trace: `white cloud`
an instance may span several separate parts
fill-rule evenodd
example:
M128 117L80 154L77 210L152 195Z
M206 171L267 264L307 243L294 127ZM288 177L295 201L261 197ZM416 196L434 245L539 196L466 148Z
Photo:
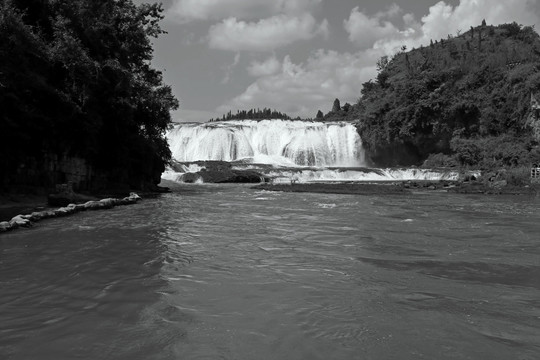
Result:
M273 56L262 62L253 61L248 68L248 72L251 76L258 77L272 75L279 71L281 67L281 64L278 59L274 56Z
M316 19L311 15L306 13L299 16L279 15L253 22L240 21L233 17L226 19L210 28L208 35L209 41L209 47L217 49L239 51L245 50L252 51L271 51L275 49L295 42L301 40L307 40L312 38L319 34L325 35L328 31L328 24L325 20L318 26Z
M173 122L177 123L194 122L206 122L212 118L221 117L222 113L215 112L211 111L197 110L179 109L173 113Z
M454 33L458 30L466 31L472 26L478 26L484 18L488 24L496 25L515 21L527 25L538 24L539 17L535 10L538 11L538 0L461 0L459 5L453 7L442 1L430 7L428 15L422 17L422 28L424 35L433 38L444 38L450 33Z
M183 22L194 20L212 20L234 17L238 19L251 19L268 17L278 14L282 14L297 15L313 8L322 2L322 0L174 0L172 7L168 11L168 16Z
M357 8L353 9L348 20L344 21L344 26L349 35L349 40L362 48L372 47L380 50L387 54L395 53L402 45L406 45L410 48L429 44L430 40L446 38L448 34L456 34L458 30L467 31L470 27L479 25L484 18L488 24L496 25L515 21L525 25L540 24L539 16L537 12L538 6L538 0L461 0L459 4L455 7L442 1L430 7L428 14L422 17L418 22L412 14L406 14L401 17L405 26L401 30L389 20L402 12L396 4L385 12L369 16L362 12Z
M233 70L238 64L240 60L240 53L236 53L235 57L234 58L233 63L229 65L225 68L226 72L225 76L222 80L221 82L222 84L226 84L230 81L230 77Z
M331 51L319 50L309 58L305 64L297 64L292 62L289 56L285 57L280 65L280 72L276 74L263 75L253 83L240 95L218 108L218 112L225 112L231 109L241 109L257 107L268 107L287 112L290 116L314 117L317 110L329 111L332 104L332 100L337 97L343 102L354 102L360 94L361 84L374 76L376 71L374 64L379 55L377 52L369 51L354 54Z
M355 43L362 48L370 48L378 40L392 35L400 31L388 20L383 19L390 19L397 16L402 10L395 4L386 11L377 13L372 17L370 17L359 10L359 7L355 7L351 12L349 19L344 21L344 29L348 32L350 41Z

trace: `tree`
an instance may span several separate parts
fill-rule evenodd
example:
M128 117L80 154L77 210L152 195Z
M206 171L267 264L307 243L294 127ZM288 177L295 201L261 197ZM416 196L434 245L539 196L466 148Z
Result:
M336 113L340 111L341 109L341 107L339 99L336 98L334 101L332 109L332 112Z
M389 59L387 55L383 56L378 60L376 64L377 68L377 71L380 72L385 70L389 63Z
M150 66L153 51L151 40L163 33L159 25L163 10L160 4L134 6L133 0L66 0L44 1L1 0L0 5L0 64L5 73L6 87L0 90L0 107L6 110L1 119L0 127L8 137L25 139L16 158L18 165L31 167L40 162L39 156L79 157L85 159L97 174L111 182L139 187L158 182L162 171L171 157L164 135L171 123L170 111L178 108L178 102L172 94L171 88L163 83L162 74ZM31 147L24 147L24 142L33 143ZM8 177L0 179L9 182Z
M316 113L316 118L319 119L323 119L324 117L324 115L321 110L318 110L317 115Z

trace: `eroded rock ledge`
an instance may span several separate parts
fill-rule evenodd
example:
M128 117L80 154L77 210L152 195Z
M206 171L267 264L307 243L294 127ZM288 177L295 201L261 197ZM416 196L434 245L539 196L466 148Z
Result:
M109 209L116 206L134 204L142 198L137 194L132 192L129 196L120 199L116 198L107 198L96 201L89 201L79 204L72 204L52 210L39 211L24 215L17 215L9 221L0 222L0 233L9 231L24 227L31 227L36 222L44 219L67 216L81 211L92 210Z

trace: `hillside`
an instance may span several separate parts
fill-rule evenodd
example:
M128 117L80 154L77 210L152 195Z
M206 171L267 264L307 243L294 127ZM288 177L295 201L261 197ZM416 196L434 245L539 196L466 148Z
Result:
M536 93L540 95L540 38L533 28L512 23L498 26L481 25L459 35L432 41L431 45L406 52L406 47L391 59L383 58L378 62L378 74L376 80L363 83L362 96L357 103L345 111L327 113L326 118L355 120L369 157L375 165L385 166L404 165L420 165L426 161L429 166L469 166L481 168L527 165L539 159L538 140L535 136L532 124L534 119L531 103Z

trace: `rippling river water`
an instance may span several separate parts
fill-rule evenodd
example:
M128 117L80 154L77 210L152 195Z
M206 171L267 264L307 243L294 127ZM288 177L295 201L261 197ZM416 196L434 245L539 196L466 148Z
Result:
M156 199L147 199L137 205L96 212L79 213L71 217L40 222L35 228L0 235L0 359L540 359L540 198L452 195L435 193L394 196L364 196L260 192L243 186L183 185Z

